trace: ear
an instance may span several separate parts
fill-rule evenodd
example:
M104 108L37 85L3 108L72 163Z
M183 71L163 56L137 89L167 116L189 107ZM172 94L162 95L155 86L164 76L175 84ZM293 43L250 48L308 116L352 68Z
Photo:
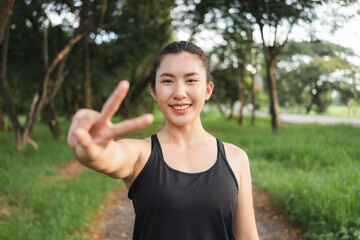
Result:
M212 94L214 87L214 86L213 82L209 82L211 83L208 83L206 87L206 91L205 100L209 100Z
M156 93L154 89L153 89L151 85L149 86L151 95L156 102L157 100Z

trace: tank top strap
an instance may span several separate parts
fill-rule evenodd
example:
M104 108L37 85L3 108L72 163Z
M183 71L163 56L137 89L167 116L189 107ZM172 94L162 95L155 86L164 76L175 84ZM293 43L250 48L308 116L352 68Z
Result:
M152 134L154 135L151 135L151 151L154 151L155 148L158 147L159 143L160 144L157 138L156 134Z
M238 183L235 175L227 159L225 151L224 145L221 141L217 139L218 149L219 152L222 159L226 166L228 170L231 174L233 179L235 182L237 188L239 189Z
M217 140L218 150L224 159L226 159L226 156L224 146L222 142L218 139L215 140Z
M141 171L134 181L129 189L128 194L128 198L131 199L132 199L132 197L137 188L138 183L144 176L142 175L146 175L146 169L150 167L150 165L157 164L156 161L156 157L155 157L159 152L159 142L156 136L156 134L152 135L151 136L151 150L150 155L146 163Z
M162 148L161 147L160 142L157 136L157 134L153 134L151 137L151 151L152 153L158 155L156 156L160 156L159 157L155 159L157 160L156 161L162 160L160 159L163 158Z

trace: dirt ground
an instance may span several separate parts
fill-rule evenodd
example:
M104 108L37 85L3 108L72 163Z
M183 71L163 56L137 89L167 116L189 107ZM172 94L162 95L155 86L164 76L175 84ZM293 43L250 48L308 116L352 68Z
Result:
M127 190L124 188L112 193L108 200L104 203L108 209L104 212L98 214L94 224L95 228L90 232L83 234L91 239L98 240L131 240L134 221L135 218L132 203L127 197ZM259 236L261 240L304 240L304 236L301 236L300 231L296 226L292 224L282 215L273 210L276 204L266 192L253 187L253 191L254 203L257 225Z

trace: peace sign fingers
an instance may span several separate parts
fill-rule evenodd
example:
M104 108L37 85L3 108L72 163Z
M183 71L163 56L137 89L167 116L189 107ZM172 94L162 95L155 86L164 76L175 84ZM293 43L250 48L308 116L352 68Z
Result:
M134 119L128 119L115 124L112 126L111 131L114 139L118 137L119 136L134 132L141 129L145 127L153 122L153 115L151 114L146 114L142 116Z
M117 86L113 92L102 107L100 119L105 122L111 120L111 119L115 114L117 112L129 89L129 82L125 80L122 80Z

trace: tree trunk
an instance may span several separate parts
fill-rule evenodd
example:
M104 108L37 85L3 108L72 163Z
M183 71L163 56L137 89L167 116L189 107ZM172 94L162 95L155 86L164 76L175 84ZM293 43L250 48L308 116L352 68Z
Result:
M121 114L123 118L124 119L128 119L130 118L132 105L130 101L128 100L130 99L125 99L122 104L123 108L122 114Z
M230 105L230 115L229 113L228 120L229 120L233 118L233 111L234 105L236 101L231 100Z
M317 92L314 97L315 97L315 104L316 104L318 108L318 112L323 113L325 112L325 106L324 102L321 97L321 90L317 89Z
M7 108L7 109L12 126L12 127L14 134L15 139L15 144L18 149L22 149L25 145L25 142L22 136L23 131L20 124L18 120L18 117L13 99L12 98L11 93L6 74L7 58L8 47L9 33L9 22L4 32L4 41L2 45L1 61L0 76L0 84L3 95Z
M245 96L246 84L246 67L248 63L248 54L251 49L252 36L252 32L251 29L247 29L247 35L249 39L246 42L242 58L242 61L239 65L237 69L238 73L236 74L239 75L237 79L238 79L239 95L239 100L241 103L239 114L238 122L241 126L243 123L243 118L244 120L243 111L244 107L246 104Z
M0 110L0 131L8 131L9 129L9 127L6 121L3 113L1 109Z
M56 117L54 102L54 100L51 100L44 109L44 119L48 125L54 138L60 140L61 140L64 138L57 120Z
M246 60L244 58L243 61L238 67L236 73L237 76L236 77L238 85L238 91L239 100L241 104L239 111L238 123L241 125L243 124L243 110L245 99L245 78L246 68L245 70L246 62L245 64ZM243 55L246 57L246 54Z
M15 0L1 0L0 3L0 8L1 12L0 17L0 45L5 35L4 32L8 22L8 19L10 15Z
M216 104L216 105L220 112L222 117L226 117L224 116L226 115L223 109L222 108L221 103L217 101Z
M256 117L256 113L255 115L256 109L256 99L255 82L255 74L252 74L251 80L252 80L251 97L251 101L253 105L252 113L251 118L251 124L254 125L255 125Z
M76 89L77 88L72 88L72 94L71 101L73 112L75 112L79 110L80 108L80 103L79 105L80 100L79 97L80 93L81 92Z
M88 36L85 36L84 41L84 52L83 50L84 56L84 66L83 85L83 107L86 108L92 108L91 101L91 88L90 69L90 65L89 60L90 62L89 45Z
M131 95L130 95L126 98L125 99L122 105L123 106L121 114L124 119L126 119L130 118L132 107L134 104L138 99L146 88L147 87L149 86L150 80L150 74L149 74L140 81L137 82L136 85L134 80L131 82L135 83L131 85L134 87L131 89Z
M74 112L72 111L72 107L70 101L68 97L68 88L64 86L62 89L62 94L64 105L66 117L67 119L71 119L72 116Z
M95 94L95 98L98 109L101 110L103 106L104 102L104 101L100 93L96 92Z
M312 100L310 104L306 107L306 112L308 115L311 110L313 104L314 102L312 97Z
M266 72L267 70L267 77L269 86L270 106L270 113L272 117L272 121L271 122L273 130L275 130L281 127L281 122L279 116L279 108L278 97L276 80L275 76L276 66L276 61L277 57L271 56L270 55L271 60L269 62L268 57L266 61L267 67Z
M316 90L316 94L312 96L312 100L310 104L308 105L306 110L308 114L310 112L313 105L314 103L318 108L318 112L322 113L325 112L325 105L322 99L320 93L321 95L321 90L317 89Z

